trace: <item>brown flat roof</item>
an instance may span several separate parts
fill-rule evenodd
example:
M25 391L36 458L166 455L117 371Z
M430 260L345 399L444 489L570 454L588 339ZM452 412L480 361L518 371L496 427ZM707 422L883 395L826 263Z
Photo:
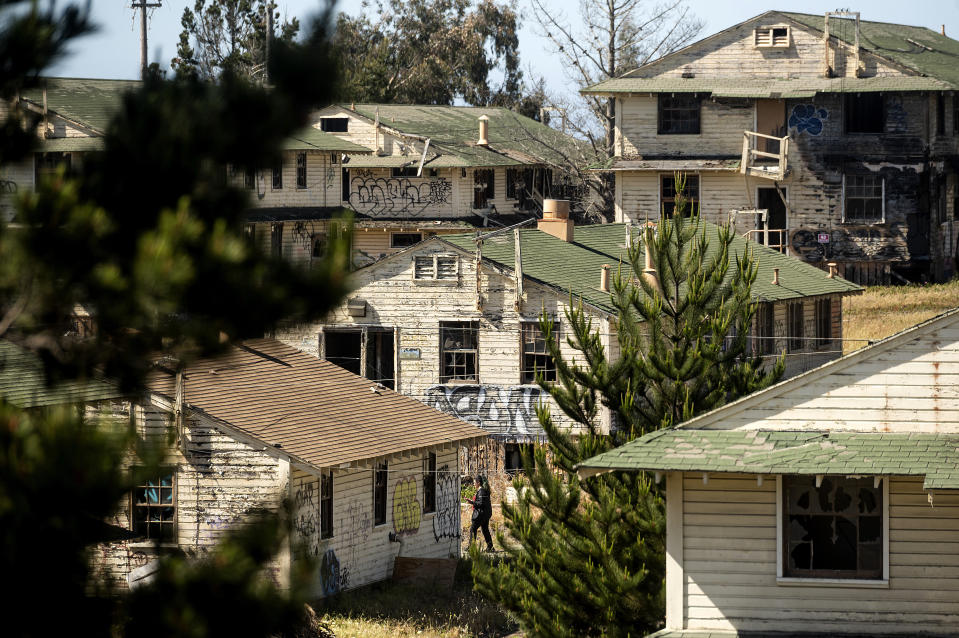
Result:
M486 437L485 431L336 366L271 339L257 339L244 342L218 357L200 360L188 366L184 374L184 401L188 408L217 420L300 461L321 468L380 457L416 449ZM170 370L157 369L147 377L148 390L172 402L175 395L175 378Z

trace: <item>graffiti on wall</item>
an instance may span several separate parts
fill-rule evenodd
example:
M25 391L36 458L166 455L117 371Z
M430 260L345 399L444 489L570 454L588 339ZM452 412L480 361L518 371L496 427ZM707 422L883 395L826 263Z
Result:
M447 464L438 469L436 480L436 512L433 519L433 529L434 537L437 542L443 539L460 538L460 520L459 487L457 478L450 470Z
M840 260L896 260L908 258L908 250L905 224L900 222L885 225L866 225L829 229L829 243L819 243L817 230L797 229L790 234L790 244L797 255L810 262L816 262L835 259Z
M908 114L901 97L892 95L886 97L884 105L885 109L885 131L891 133L902 133L908 131Z
M546 435L539 425L535 410L538 403L546 399L544 392L539 387L525 386L461 385L448 386L443 385L435 385L427 388L425 401L428 405L466 421L492 433L505 436L541 438Z
M408 216L415 216L424 212L431 207L450 205L452 197L452 186L450 181L444 178L397 178L375 177L368 172L354 176L350 182L350 205L355 211L369 215L385 215L401 213Z
M294 539L300 543L308 556L317 556L319 552L319 507L317 497L316 481L302 482L298 487L294 495L293 510Z
M417 482L411 477L397 481L393 496L392 509L394 531L399 535L415 534L419 530L421 515L421 508L417 498Z
M334 549L328 549L324 554L321 563L320 572L323 595L329 596L349 588L349 570L341 566Z
M824 127L824 122L828 117L828 112L826 109L817 107L812 104L796 104L793 109L788 120L788 124L789 128L795 128L799 134L805 132L812 136L818 136L822 134Z

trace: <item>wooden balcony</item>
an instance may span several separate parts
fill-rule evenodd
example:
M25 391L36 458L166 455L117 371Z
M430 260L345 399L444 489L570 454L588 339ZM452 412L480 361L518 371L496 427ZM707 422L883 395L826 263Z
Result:
M744 174L779 181L785 178L788 173L787 159L789 140L789 136L780 137L749 131L744 131L743 147L740 172Z

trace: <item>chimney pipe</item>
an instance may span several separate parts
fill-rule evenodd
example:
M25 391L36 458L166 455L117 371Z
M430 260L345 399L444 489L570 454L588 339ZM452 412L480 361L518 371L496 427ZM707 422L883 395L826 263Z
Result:
M941 35L945 36L946 34L945 30L945 26L943 23L941 26Z
M644 248L645 266L643 272L643 277L647 282L651 286L657 290L662 291L660 287L650 248L652 243L654 228L648 225L645 230L644 237Z
M574 222L569 218L570 200L543 199L543 218L538 221L537 229L567 242L573 242L574 238Z
M837 262L830 262L826 265L828 265L828 273L827 278L834 278L837 274Z
M779 268L774 268L773 271L773 277L772 284L775 285L780 285L779 274Z
M489 117L484 114L478 118L479 124L479 138L477 141L477 145L482 146L486 146L489 144L488 137Z
M609 264L604 264L601 268L601 272L600 289L604 292L610 292L610 268L611 268Z

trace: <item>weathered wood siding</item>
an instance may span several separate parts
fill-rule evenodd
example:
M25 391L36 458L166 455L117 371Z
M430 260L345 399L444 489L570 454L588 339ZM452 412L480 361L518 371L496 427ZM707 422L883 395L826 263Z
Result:
M387 488L386 523L373 525L373 469L333 469L333 538L321 539L320 478L296 468L292 471L291 496L294 507L293 561L308 557L315 565L314 595L323 596L390 578L395 557L458 558L460 553L460 494L458 457L455 449L432 448L437 457L436 512L424 513L424 462L427 452L387 458L389 477ZM397 534L399 542L389 542L390 532Z
M937 495L934 508L928 502L920 478L891 478L889 492L889 588L865 588L850 586L811 587L777 584L776 480L768 477L760 487L754 475L711 475L705 485L700 474L686 474L683 481L683 560L684 574L683 613L686 629L803 631L865 633L950 633L959 621L959 496Z
M254 510L277 510L288 491L288 463L227 436L200 417L190 416L185 423L186 453L174 448L170 450L163 464L174 468L176 515L176 542L169 545L201 554L210 550L227 531L247 523L250 512ZM132 540L99 545L93 555L94 568L102 579L121 589L127 586L127 576L132 569L143 566L157 558L157 548L154 542ZM169 414L152 406L137 406L135 412L138 430L149 439L161 443L166 441L170 425ZM126 499L119 509L113 524L126 529L132 529L130 500ZM283 583L282 558L270 564L274 579Z
M658 135L658 96L652 95L617 99L620 114L622 147L619 154L625 158L641 155L645 157L655 156L684 157L723 156L737 157L741 155L743 131L754 129L754 111L752 101L742 99L702 100L700 133L687 135Z
M746 403L742 410L725 415L721 422L710 422L705 427L723 429L741 428L785 429L820 428L825 424L835 430L959 433L959 318L937 329L922 333L908 343L892 348L881 348L868 358L829 370L822 375L811 378L801 387L792 389L787 395L771 395L755 406Z
M342 205L341 174L340 154L335 152L315 151L284 151L281 168L282 178L281 188L273 189L273 167L261 168L255 172L254 185L250 191L250 207L257 208L297 207L338 207ZM297 170L296 161L298 153L306 153L306 188L297 188ZM232 175L232 184L246 189L246 176L241 170Z

